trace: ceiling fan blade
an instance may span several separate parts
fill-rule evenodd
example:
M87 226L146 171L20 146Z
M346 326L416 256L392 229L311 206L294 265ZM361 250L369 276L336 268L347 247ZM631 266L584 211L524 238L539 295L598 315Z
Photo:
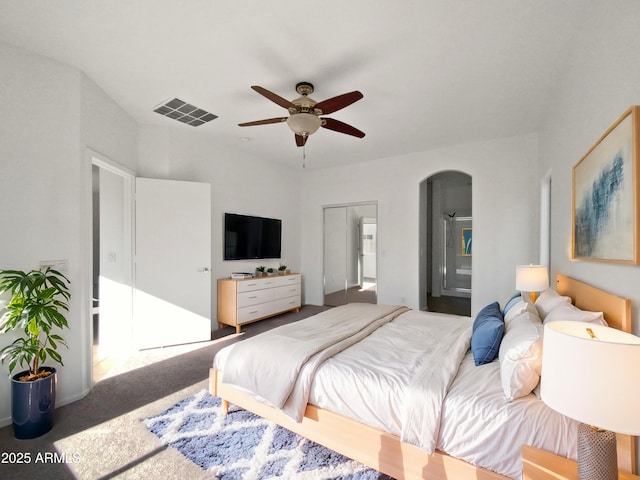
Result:
M334 97L333 97L315 104L314 108L322 110L322 114L330 114L356 102L357 101L363 98L363 94L358 91L355 91L347 93Z
M305 145L308 138L308 136L304 136L296 134L294 134L295 139L297 147L301 147Z
M297 108L293 103L266 89L262 87L258 86L251 86L251 88L273 102L287 109L292 108Z
M274 118L268 119L249 122L237 124L240 126L251 126L269 124L276 123L280 123L286 121L288 117L277 117L279 118Z
M366 134L352 126L340 121L334 119L328 118L322 118L323 122L322 127L325 128L342 133L354 136L359 138L363 138Z

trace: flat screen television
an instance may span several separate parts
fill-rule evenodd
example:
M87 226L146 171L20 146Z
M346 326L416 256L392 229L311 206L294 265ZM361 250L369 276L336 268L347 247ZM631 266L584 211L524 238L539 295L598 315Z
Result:
M277 219L243 215L228 213L224 213L224 260L235 260L281 258L281 220Z

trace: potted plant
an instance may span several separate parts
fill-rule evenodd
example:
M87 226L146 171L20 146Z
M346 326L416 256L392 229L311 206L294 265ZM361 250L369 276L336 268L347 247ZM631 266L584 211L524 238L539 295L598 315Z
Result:
M283 275L284 275L287 268L285 264L280 263L278 269L280 274Z
M15 270L0 270L0 293L10 292L10 299L0 320L0 334L16 331L22 332L20 337L0 350L0 359L3 364L8 360L10 376L18 365L28 369L11 376L12 416L15 437L21 439L35 438L49 431L53 425L57 376L55 367L43 366L48 357L58 363L63 364L61 356L57 351L60 345L67 346L63 338L55 332L68 327L68 323L62 311L69 311L69 280L60 272L47 267L43 270L34 270L27 272Z
M270 267L266 270L269 276L270 276L274 274L274 269Z
M262 277L265 271L265 267L263 266L258 266L257 268L256 266L255 275L257 277Z

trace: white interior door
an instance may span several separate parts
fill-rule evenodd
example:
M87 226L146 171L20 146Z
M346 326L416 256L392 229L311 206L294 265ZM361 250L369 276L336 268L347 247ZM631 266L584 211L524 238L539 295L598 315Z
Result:
M210 185L202 183L136 178L136 234L134 316L134 341L139 349L211 340L211 214Z

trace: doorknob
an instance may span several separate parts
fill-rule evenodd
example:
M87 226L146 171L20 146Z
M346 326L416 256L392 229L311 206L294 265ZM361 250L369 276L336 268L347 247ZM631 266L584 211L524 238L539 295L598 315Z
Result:
M211 270L207 267L204 267L197 270L199 272L208 272Z

